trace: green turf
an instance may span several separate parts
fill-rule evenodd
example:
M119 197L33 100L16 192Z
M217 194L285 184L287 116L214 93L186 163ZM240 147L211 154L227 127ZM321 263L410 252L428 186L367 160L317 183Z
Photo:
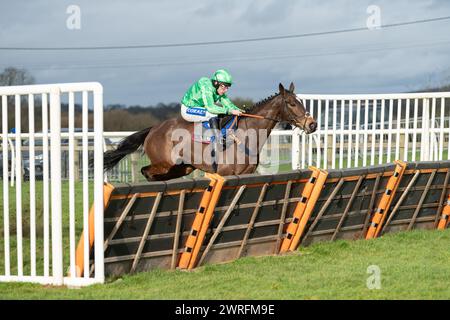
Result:
M108 279L106 284L76 290L28 284L0 283L0 299L334 299L450 299L450 274L447 269L450 264L450 230L443 231L417 231L386 235L382 238L369 241L341 241L314 245L307 248L302 248L298 254L274 257L246 258L227 264L205 266L193 272L156 270L131 276L127 275L120 279ZM38 250L37 270L40 275L43 269L42 254L42 183L37 181L37 198ZM23 185L24 197L23 215L24 219L24 266L29 260L29 183L25 181ZM12 272L16 272L15 249L15 205L14 188L10 192L11 258ZM368 275L367 268L371 265L378 265L381 270L381 289L369 290L366 285ZM68 226L68 184L64 181L63 186L63 225ZM80 208L82 204L82 183L76 183L76 207ZM78 209L76 229L77 241L82 229L82 220ZM4 270L3 241L0 241L0 275ZM67 227L64 231L64 247L68 246ZM3 212L3 195L0 191L0 212ZM3 237L3 220L0 224L1 240ZM65 270L68 262L67 250L65 250ZM90 202L92 202L92 185L90 185ZM24 267L25 274L29 274L29 268ZM291 164L286 164L282 169L288 169Z
M38 275L42 275L44 268L43 256L44 248L43 234L44 224L43 218L44 214L43 209L43 185L42 181L36 181L36 269ZM30 182L22 182L22 219L23 249L24 273L29 275L30 271L30 208L29 204L30 192ZM9 189L9 217L11 273L17 273L17 265L16 208L15 187ZM69 186L68 181L63 181L62 186L62 216L63 234L64 260L64 269L68 269L69 263ZM82 182L76 182L74 191L75 195L75 245L77 244L83 229L83 187ZM1 180L0 188L0 274L4 274L4 245L3 204L3 184ZM93 201L93 184L91 180L88 185L89 191L89 209ZM51 219L51 210L49 213L49 219ZM51 242L51 233L49 236Z
M450 230L443 231L417 231L389 234L375 240L343 241L316 244L290 255L270 257L248 257L230 263L218 265L207 265L191 272L158 270L132 275L127 275L119 279L109 279L106 284L88 287L77 290L65 288L25 284L0 283L0 297L4 299L450 299L450 275L448 267L450 263ZM381 289L368 289L367 280L372 275L367 272L370 265L377 265L381 271Z
M30 207L30 182L22 182L22 206L23 228L24 236L29 236ZM36 181L35 191L36 205L36 222L38 235L42 235L43 223L43 181ZM82 215L81 211L83 206L83 182L75 182L74 187L75 201L75 205L77 216L77 225L76 223L77 232L82 230L82 223L81 219ZM68 226L69 220L69 185L68 181L63 181L61 186L63 218L63 226ZM16 222L15 218L16 208L16 186L12 187L9 187L9 205L10 227L10 233L16 233ZM93 201L93 182L89 181L88 185L89 193L89 208ZM0 180L0 212L3 212L3 181ZM3 233L3 221L0 222L0 232ZM49 188L49 192L51 192L50 187Z

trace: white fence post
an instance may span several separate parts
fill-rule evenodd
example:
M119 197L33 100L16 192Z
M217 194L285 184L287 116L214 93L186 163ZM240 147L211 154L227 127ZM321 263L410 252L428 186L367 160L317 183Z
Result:
M430 112L429 105L429 99L423 99L422 122L421 146L421 156L420 160L423 161L427 161L431 160L430 157L430 143L433 143L430 139L429 125L430 119L429 110Z
M4 242L4 264L5 276L8 277L10 276L10 245L9 236L10 238L9 221L9 199L8 176L8 145L9 141L7 137L8 131L8 120L7 116L8 112L7 107L7 97L2 95L2 131L3 135L2 140L3 162L3 208ZM14 151L11 148L11 157Z
M297 170L301 168L300 161L300 141L301 131L300 129L296 127L293 131L292 136L292 168L293 170Z
M50 96L50 140L51 152L50 150L51 162L50 168L51 176L51 219L52 241L52 261L53 283L56 285L63 285L63 257L62 253L63 249L62 242L62 209L61 176L61 118L60 91L58 87L56 87L51 89Z
M103 88L99 84L94 92L94 172L94 205L95 219L94 223L95 243L95 280L100 283L104 282L104 253L103 246L104 240L103 215L104 211L103 174Z
M23 246L22 219L22 195L21 197L22 189L22 165L21 142L21 99L20 95L16 94L15 97L15 129L16 165L16 217L17 215L16 222L17 256L17 261L18 275L19 277L23 276Z

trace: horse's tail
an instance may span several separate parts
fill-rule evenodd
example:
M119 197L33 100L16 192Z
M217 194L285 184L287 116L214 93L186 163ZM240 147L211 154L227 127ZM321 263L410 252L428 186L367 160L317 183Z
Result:
M113 150L109 150L104 153L104 170L107 171L111 169L123 158L127 155L132 153L139 149L139 148L144 142L148 134L151 129L151 127L144 129L133 134L121 140L117 148Z

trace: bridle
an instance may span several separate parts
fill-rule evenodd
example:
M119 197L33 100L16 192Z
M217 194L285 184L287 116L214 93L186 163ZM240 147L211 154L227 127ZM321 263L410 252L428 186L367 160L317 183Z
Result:
M286 114L288 118L288 122L292 124L292 123L296 126L301 128L304 131L306 131L306 123L309 117L310 119L311 117L311 116L309 112L305 110L305 111L303 114L304 121L303 124L297 122L293 116L289 113L287 105L289 105L283 97L284 106L282 111Z
M287 121L292 124L306 132L306 123L309 117L310 118L312 117L311 116L309 112L305 110L305 113L303 114L304 120L303 124L297 122L287 109L288 109L286 100L282 97L284 104L282 112L284 112L288 117ZM258 115L247 114L243 114L240 116L249 117L270 120L278 123L279 122L286 121L282 119L281 118L277 119L262 116Z

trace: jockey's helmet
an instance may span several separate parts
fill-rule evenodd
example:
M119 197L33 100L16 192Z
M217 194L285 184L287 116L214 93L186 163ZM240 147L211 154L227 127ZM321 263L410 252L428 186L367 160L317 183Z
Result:
M232 77L229 73L229 72L223 69L218 69L214 74L212 78L212 80L217 82L219 84L223 84L228 87L230 87L232 84Z

